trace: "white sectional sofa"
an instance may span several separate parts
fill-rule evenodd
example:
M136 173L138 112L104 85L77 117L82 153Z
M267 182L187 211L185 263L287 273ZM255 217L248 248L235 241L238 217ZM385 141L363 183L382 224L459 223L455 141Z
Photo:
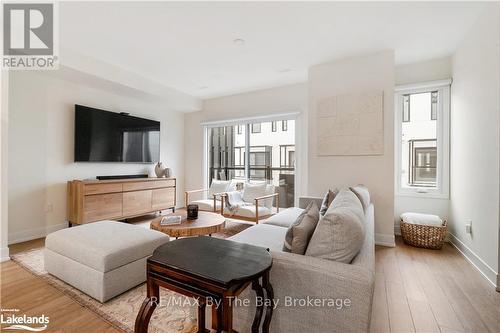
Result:
M322 198L304 198L300 199L299 208L286 209L261 224L253 226L230 238L232 240L269 248L274 258L270 276L275 298L278 302L271 321L271 332L311 332L311 327L314 327L314 332L365 332L369 330L374 286L374 206L370 203L364 213L365 239L361 249L354 259L348 264L314 257L283 252L282 249L288 226L296 219L311 200L316 201L319 208ZM249 332L256 306L240 306L237 302L234 311L234 328L240 332ZM249 288L239 296L253 302L255 298L253 291ZM316 299L323 304L319 306L301 303ZM331 300L342 302L341 306L329 306Z

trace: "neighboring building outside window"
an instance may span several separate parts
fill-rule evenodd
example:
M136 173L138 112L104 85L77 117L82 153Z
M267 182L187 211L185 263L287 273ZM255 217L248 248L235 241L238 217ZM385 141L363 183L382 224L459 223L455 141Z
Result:
M396 93L397 135L396 139L397 169L397 191L403 195L410 195L447 197L449 192L449 94L450 88L449 81L441 81L412 86L398 87Z
M403 112L402 121L405 122L409 122L410 120L410 95L404 95L403 98Z
M437 120L438 98L438 93L439 92L435 91L431 93L431 120Z
M254 123L252 124L251 125L251 133L261 133L261 123Z
M287 131L288 129L288 122L287 120L283 120L282 123L282 131Z
M275 186L275 191L280 192L280 207L293 207L295 203L295 120L287 120L286 131L277 130L277 125L282 126L282 120L270 121L255 123L249 122L225 126L207 127L207 165L206 172L208 186L213 179L245 181L264 181Z

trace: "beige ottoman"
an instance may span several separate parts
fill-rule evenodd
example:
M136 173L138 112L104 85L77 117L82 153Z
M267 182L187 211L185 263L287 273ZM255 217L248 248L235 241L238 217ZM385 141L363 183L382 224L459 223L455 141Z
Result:
M138 226L114 221L100 221L57 231L47 236L45 243L45 267L46 271L101 302L105 302L111 298L124 292L146 280L146 260L157 247L169 241L169 237L163 233Z

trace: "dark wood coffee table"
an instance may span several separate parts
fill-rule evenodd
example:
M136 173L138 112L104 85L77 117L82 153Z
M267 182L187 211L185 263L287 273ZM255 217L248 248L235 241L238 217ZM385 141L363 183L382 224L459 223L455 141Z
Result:
M198 332L206 332L205 323L205 310L207 302L223 305L218 307L212 306L212 327L219 332L223 330L229 332L235 332L232 328L232 308L234 299L251 284L257 296L264 300L258 304L252 326L252 332L258 332L261 325L262 317L265 311L264 320L262 324L262 332L269 332L269 327L272 315L272 300L274 296L272 287L269 280L269 274L272 264L272 258L268 250L264 248L217 238L205 237L194 237L181 239L167 243L157 248L147 262L147 295L136 318L135 327L135 333L146 333L151 316L160 300L159 286L164 287L189 297L194 297L198 299Z
M172 237L188 237L206 235L211 235L212 233L216 233L224 229L225 225L225 217L217 213L203 211L199 211L197 219L193 220L187 219L187 213L185 209L180 209L175 212L165 216L181 216L182 220L181 224L177 225L170 225L164 226L160 224L162 216L155 218L151 223L149 228L160 231Z

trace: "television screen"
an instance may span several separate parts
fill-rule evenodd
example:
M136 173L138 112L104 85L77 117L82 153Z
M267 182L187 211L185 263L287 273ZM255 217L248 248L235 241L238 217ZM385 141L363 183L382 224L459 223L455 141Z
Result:
M147 163L159 161L160 145L160 122L92 108L79 105L75 105L75 151L74 158L75 162L124 162Z

